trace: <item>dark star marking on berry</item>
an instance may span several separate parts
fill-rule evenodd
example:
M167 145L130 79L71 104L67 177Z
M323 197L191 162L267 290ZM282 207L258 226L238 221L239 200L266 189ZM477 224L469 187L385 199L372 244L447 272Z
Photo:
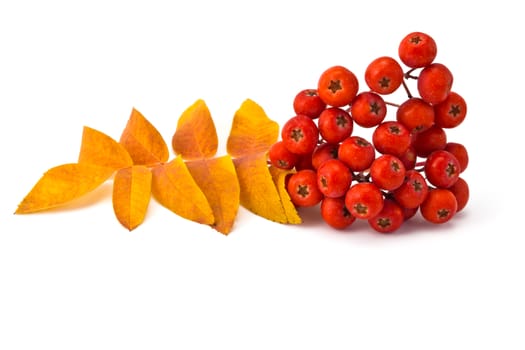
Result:
M304 136L304 135L301 129L293 129L291 133L291 137L294 141L299 142Z
M328 88L331 92L335 94L338 91L342 89L340 80L331 80L329 85Z
M423 186L422 183L416 180L413 183L413 187L416 192L419 192L423 190Z
M346 127L347 123L348 125L348 120L345 115L339 114L341 115L337 115L336 120L336 125L342 128Z
M391 80L386 77L382 77L382 78L379 82L381 88L389 88L390 84L390 82Z
M445 209L439 209L437 212L438 217L441 219L446 218L448 215L449 217L449 210Z
M401 168L400 167L399 163L395 161L394 160L391 164L391 168L396 172L399 172Z
M452 105L450 110L451 111L447 112L455 117L457 117L461 112L459 105Z
M300 196L305 197L307 197L309 194L309 190L307 185L298 185L297 192Z
M399 127L395 125L394 126L390 126L389 129L390 133L393 134L397 135L401 133L401 131Z
M362 204L363 203L356 203L358 204L354 205L354 209L355 209L357 213L362 214L367 214L368 210L368 208L367 206Z
M374 103L370 104L370 112L375 114L378 115L379 115L379 113L381 109L378 103L376 102L372 102Z
M385 228L389 227L391 224L391 222L389 218L379 218L377 221L378 226L379 226L384 229Z
M410 42L415 44L419 44L422 40L419 36L415 36L411 38L410 41Z
M457 171L456 168L456 166L452 163L448 163L447 165L446 172L449 177L451 177L455 175Z

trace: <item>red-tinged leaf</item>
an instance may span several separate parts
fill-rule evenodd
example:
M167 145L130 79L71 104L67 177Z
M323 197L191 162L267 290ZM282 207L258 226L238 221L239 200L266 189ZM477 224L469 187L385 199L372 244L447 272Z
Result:
M65 204L88 193L103 184L114 172L113 168L99 166L87 163L71 163L57 166L50 169L43 175L19 205L15 213L20 214L31 213L48 209Z
M168 163L160 164L156 166L152 169L153 174L152 191L153 195L158 202L179 216L198 223L211 225L215 222L213 212L204 194L195 182L182 158L179 156Z
M147 167L139 165L129 167L118 170L115 175L113 187L113 206L116 217L122 225L131 231L143 222L147 211L151 195L152 172Z
M168 161L169 155L169 150L163 138L156 128L137 110L133 109L127 124L120 138L120 142L126 149L129 153L135 164L140 165L152 165Z
M188 168L192 176L205 195L213 211L215 219L215 223L213 227L218 231L224 234L228 234L231 230L239 207L239 200L240 192L239 185L234 165L230 156L219 157L186 162Z
M268 118L264 110L258 104L247 98L236 112L234 116L230 133L227 142L227 150L230 155L235 158L260 153L266 153L273 144L277 141L279 134L279 127L278 123Z
M133 162L128 152L122 145L112 138L105 134L92 128L85 126L83 130L81 146L78 163L88 163L115 169L115 170L131 166Z
M215 125L212 119L209 109L203 100L197 100L194 104L185 110L179 118L177 125L176 131L172 139L172 145L176 154L180 154L183 159L190 160L210 158L216 154L218 146L218 137L216 131Z

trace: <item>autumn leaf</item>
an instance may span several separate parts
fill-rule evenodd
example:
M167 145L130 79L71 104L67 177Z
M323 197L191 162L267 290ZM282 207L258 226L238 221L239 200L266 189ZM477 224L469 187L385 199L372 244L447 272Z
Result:
M238 211L240 190L238 181L232 160L229 155L217 158L213 158L217 152L218 138L212 118L208 108L203 100L197 100L194 104L185 110L180 117L172 141L174 151L184 159L190 173L206 197L213 212L214 220L213 228L224 234L228 234L231 230Z
M302 218L300 217L296 208L292 201L286 188L286 177L295 171L281 169L270 165L269 170L275 185L279 193L281 203L287 218L287 222L291 224L302 224Z
M70 163L57 166L50 169L43 175L26 196L19 205L15 213L20 214L31 213L48 209L62 205L82 196L95 189L107 180L113 174L114 169L110 167L104 167L87 163Z
M112 168L115 170L131 166L133 161L126 149L120 144L112 138L105 134L92 128L85 126L83 130L82 137L81 147L78 160L78 163L87 163Z
M227 155L226 156L218 157L195 161L188 161L186 164L191 174L205 195L212 209L215 220L213 227L218 231L224 234L228 234L232 228L238 211L240 191L236 173L231 157Z
M280 191L281 183L279 179L275 183L267 163L267 153L271 146L277 141L279 134L279 127L277 123L269 118L261 107L252 100L246 99L235 114L227 144L227 152L234 157L234 162L240 185L240 191L241 205L254 213L267 219L281 223L299 223L300 219L295 208L288 205L288 197L286 191Z
M234 158L261 153L266 153L272 145L276 142L279 135L279 127L278 123L268 118L264 110L258 104L247 98L236 112L234 116L229 136L227 142L227 152Z
M133 108L133 109L127 124L120 138L120 142L129 153L135 165L154 165L159 163L166 162L169 158L169 150L164 140L158 131L139 111Z
M217 151L218 145L218 138L215 126L208 108L203 100L197 100L194 104L185 110L178 120L176 131L172 139L172 145L176 154L180 154L184 160L190 160L208 158L214 157Z
M153 176L152 189L152 194L159 203L181 217L191 220L198 223L212 225L215 221L212 209L206 197L193 178L182 158L179 156L167 163L159 164L152 169Z
M152 173L147 167L140 165L136 165L118 170L114 177L113 188L113 206L116 217L122 225L131 231L143 222L149 203L151 195Z
M287 223L288 219L281 203L280 195L274 183L268 168L266 155L263 153L253 155L249 155L239 158L234 159L235 168L238 175L241 191L240 198L240 202L242 206L256 214L276 222L283 223Z

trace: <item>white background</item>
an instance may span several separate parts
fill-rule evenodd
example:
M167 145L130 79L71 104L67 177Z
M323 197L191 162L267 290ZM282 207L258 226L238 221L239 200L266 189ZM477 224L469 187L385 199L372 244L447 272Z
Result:
M520 12L510 1L475 2L475 8L455 2L388 1L384 4L366 1L235 2L225 1L157 2L73 1L3 1L0 6L0 153L0 349L481 349L525 349L525 315L523 201L522 177L516 168L523 152L523 43ZM47 168L76 160L84 124L118 139L133 106L142 112L170 143L180 113L200 97L205 100L215 119L223 150L233 114L246 97L257 101L281 126L292 114L292 99L299 90L315 86L320 72L338 63L354 71L364 86L363 72L370 60L383 55L396 57L398 42L410 31L428 32L438 42L438 61L447 65L454 74L454 90L464 96L469 106L466 122L448 134L449 140L464 143L470 151L470 164L463 176L470 184L471 198L467 209L446 225L430 225L417 218L394 235L379 235L360 222L345 232L334 231L319 221L317 210L304 211L305 223L297 227L272 223L241 209L231 234L226 237L209 228L181 219L152 200L145 223L130 233L119 224L112 211L110 183L70 206L40 214L17 216L12 212Z

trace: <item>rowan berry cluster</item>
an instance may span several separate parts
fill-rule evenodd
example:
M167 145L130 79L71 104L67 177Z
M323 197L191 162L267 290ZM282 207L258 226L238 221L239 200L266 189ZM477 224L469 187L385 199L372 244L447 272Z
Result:
M292 170L287 179L286 188L292 201L297 207L320 206L320 213L325 222L334 228L343 229L349 226L357 219L366 220L374 230L384 233L393 232L418 212L429 222L439 224L447 222L468 203L469 185L460 175L468 166L468 154L464 144L447 141L446 129L455 128L465 120L467 105L462 96L452 90L453 74L444 64L435 62L437 47L433 38L426 33L412 32L402 39L398 48L398 59L388 56L379 57L370 62L363 76L368 89L359 91L359 82L355 74L344 66L332 66L320 74L317 87L300 91L293 100L294 115L281 128L281 139L272 146L269 152L269 162L276 167ZM402 88L406 91L407 97L400 105L385 101L384 97ZM354 134L354 126L372 129L369 139ZM416 80L418 95L412 95L406 82L411 79ZM396 115L387 121L387 107Z

